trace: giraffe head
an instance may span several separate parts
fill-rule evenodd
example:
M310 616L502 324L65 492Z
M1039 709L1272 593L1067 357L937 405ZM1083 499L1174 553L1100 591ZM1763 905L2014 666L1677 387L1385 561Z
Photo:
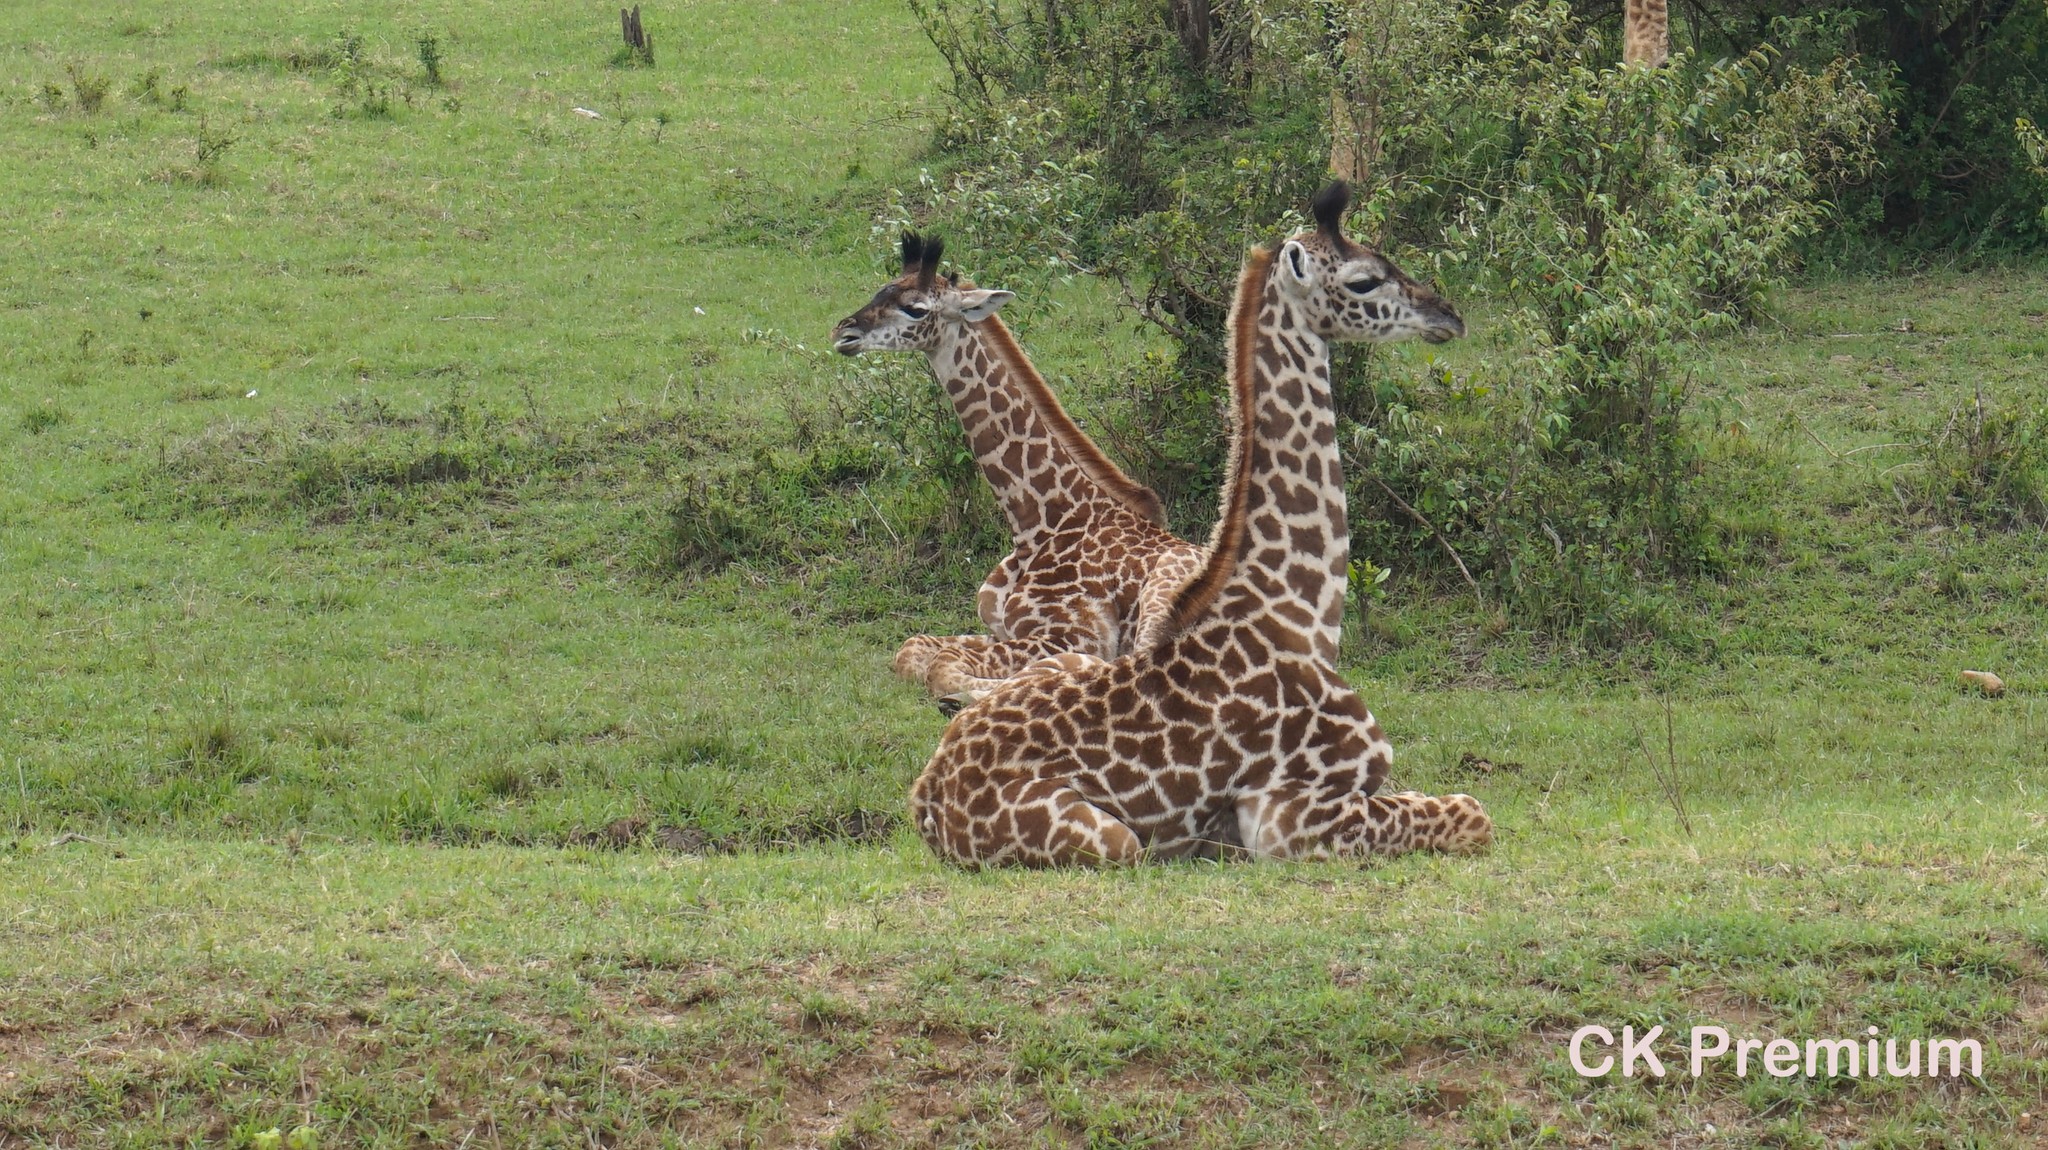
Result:
M957 274L942 276L937 272L944 242L906 232L902 239L903 273L882 288L864 307L839 323L833 333L835 351L851 356L870 350L910 350L931 351L938 347L948 326L974 323L992 316L1015 296L1010 291L979 289L961 282Z
M1342 233L1342 220L1350 199L1349 185L1337 180L1321 191L1310 204L1317 227L1284 241L1276 255L1273 275L1281 291L1296 302L1316 334L1331 342L1385 342L1417 337L1431 343L1441 343L1465 334L1463 319L1434 290L1412 279L1377 251L1349 239Z

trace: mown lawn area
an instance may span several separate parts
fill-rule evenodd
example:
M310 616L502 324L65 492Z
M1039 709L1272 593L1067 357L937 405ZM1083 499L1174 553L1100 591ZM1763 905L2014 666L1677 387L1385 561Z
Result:
M907 633L971 628L970 592L996 554L983 507L923 478L931 393L918 364L846 364L818 352L831 325L882 283L904 190L943 164L926 150L944 68L897 0L644 7L655 66L618 63L616 12L603 5L133 3L109 10L29 0L0 8L0 1142L0 1146L240 1146L305 1124L334 1146L2038 1146L2048 1121L2048 546L2038 532L1947 526L1911 513L1896 489L1946 422L2048 391L2048 272L2022 267L1802 283L1758 329L1697 348L1689 365L1719 450L1754 453L1778 480L1740 515L1768 561L1688 593L1691 615L1674 640L1598 652L1505 625L1398 571L1385 606L1353 621L1348 672L1395 739L1399 785L1478 794L1502 830L1490 854L1315 866L1171 865L1105 874L969 874L941 867L897 820L943 720L887 663ZM1698 1022L1752 1038L1976 1038L1983 1077L1944 1082L1688 1074L1681 1035ZM1076 279L1005 314L1084 416L1150 347L1102 284ZM1665 1027L1663 1081L1581 1079L1565 1043L1580 1025ZM1472 340L1390 353L1456 371L1486 353L1487 300L1471 300ZM1965 689L1961 669L2003 675L2003 698Z

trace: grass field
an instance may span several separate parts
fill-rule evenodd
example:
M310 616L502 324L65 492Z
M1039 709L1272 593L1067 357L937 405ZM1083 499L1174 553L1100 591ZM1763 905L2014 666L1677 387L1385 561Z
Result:
M2034 1146L2048 1127L2048 547L2037 533L1942 527L1905 513L1893 492L1916 434L1974 403L2038 400L2048 362L2048 273L2019 269L1802 285L1761 329L1699 348L1692 368L1723 423L1783 476L1753 517L1771 562L1694 594L1689 640L1600 656L1476 626L1456 605L1398 578L1389 610L1359 624L1349 672L1396 740L1399 783L1479 794L1503 830L1490 855L1341 866L1172 866L1106 875L965 874L941 868L894 820L942 721L886 661L907 632L969 627L968 592L993 555L973 530L907 540L942 498L870 464L861 405L922 394L914 364L852 372L814 347L882 279L894 190L915 184L942 67L894 0L648 9L656 66L619 66L614 13L603 5L133 3L112 13L34 1L0 9L0 611L0 1146L250 1145L270 1127L313 1126L325 1145ZM1977 1037L1988 1050L1982 1080L1951 1083L1673 1076L1657 1084L1582 1081L1564 1060L1575 1027L1703 1023L1748 1035ZM1020 337L1082 409L1147 343L1085 280L1013 308ZM724 562L678 563L677 512L765 482L777 541ZM1436 352L1451 369L1484 353L1486 301L1472 301L1476 339ZM1963 690L1964 667L2001 673L2003 699ZM444 82L426 79L418 37L435 36Z

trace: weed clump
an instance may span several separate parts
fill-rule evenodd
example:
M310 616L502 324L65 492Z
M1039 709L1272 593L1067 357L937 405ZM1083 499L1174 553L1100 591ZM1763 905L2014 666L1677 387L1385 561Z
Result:
M365 52L363 37L354 31L345 30L337 36L331 58L330 75L336 87L337 101L331 112L337 119L354 114L367 119L389 119L392 115L393 85L376 80Z
M439 87L444 84L441 69L444 58L441 43L438 37L432 33L423 31L415 37L416 54L421 65L425 82L430 86Z
M860 495L870 483L888 473L888 461L874 448L859 444L837 443L817 447L792 459L763 451L732 475L694 481L679 495L670 512L676 562L685 569L719 569L744 559L768 559L784 564L830 548L830 540L856 532L862 509L858 502L833 496ZM878 505L871 514L887 519ZM895 528L884 521L884 533Z
M157 107L168 107L173 111L183 111L189 95L188 87L177 84L166 91L162 86L162 75L157 69L150 69L136 78L128 94L138 102Z
M105 77L84 73L75 64L66 66L71 83L73 103L80 112L90 114L99 112L111 90L112 81Z
M178 181L213 187L222 181L220 160L238 141L236 137L221 129L215 128L208 118L202 115L197 126L193 143L193 163L190 167L174 168L160 174L159 178L169 181Z
M359 738L357 729L345 721L330 718L317 721L307 733L307 742L317 750L333 750L344 751L354 748Z
M263 765L260 750L231 712L224 709L192 719L175 743L174 765L195 775L218 775L238 784L260 777Z
M1902 507L1952 525L1971 524L2007 528L2048 527L2048 402L2031 407L1987 405L1980 390L1969 408L1952 411L1939 426L1918 430L1908 436L1915 459L1893 478L1893 489Z

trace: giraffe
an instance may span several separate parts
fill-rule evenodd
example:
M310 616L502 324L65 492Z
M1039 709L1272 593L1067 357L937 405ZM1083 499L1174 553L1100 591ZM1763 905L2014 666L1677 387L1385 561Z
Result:
M897 673L923 683L948 714L1038 660L1071 652L1113 659L1166 614L1174 591L1202 565L1202 550L1166 532L1158 495L1129 478L1076 426L995 313L1014 296L938 274L943 242L906 233L902 241L903 273L834 329L834 348L847 356L870 350L920 350L953 404L981 471L1003 507L1013 550L997 564L977 593L977 611L989 635L915 636L904 643L892 662Z
M1350 544L1330 390L1328 341L1446 340L1464 334L1457 311L1380 255L1341 234L1349 187L1338 181L1314 198L1315 229L1248 255L1230 316L1229 373L1233 431L1220 515L1201 570L1177 590L1164 624L1115 662L1076 656L1022 673L956 715L911 791L912 822L939 856L966 866L1097 864L1242 851L1255 857L1296 858L1424 849L1473 851L1491 842L1491 821L1470 795L1377 794L1391 764L1391 747L1370 711L1334 668Z
M1669 55L1669 26L1666 0L1624 0L1624 18L1623 60L1625 65L1641 64L1653 68L1663 65Z

